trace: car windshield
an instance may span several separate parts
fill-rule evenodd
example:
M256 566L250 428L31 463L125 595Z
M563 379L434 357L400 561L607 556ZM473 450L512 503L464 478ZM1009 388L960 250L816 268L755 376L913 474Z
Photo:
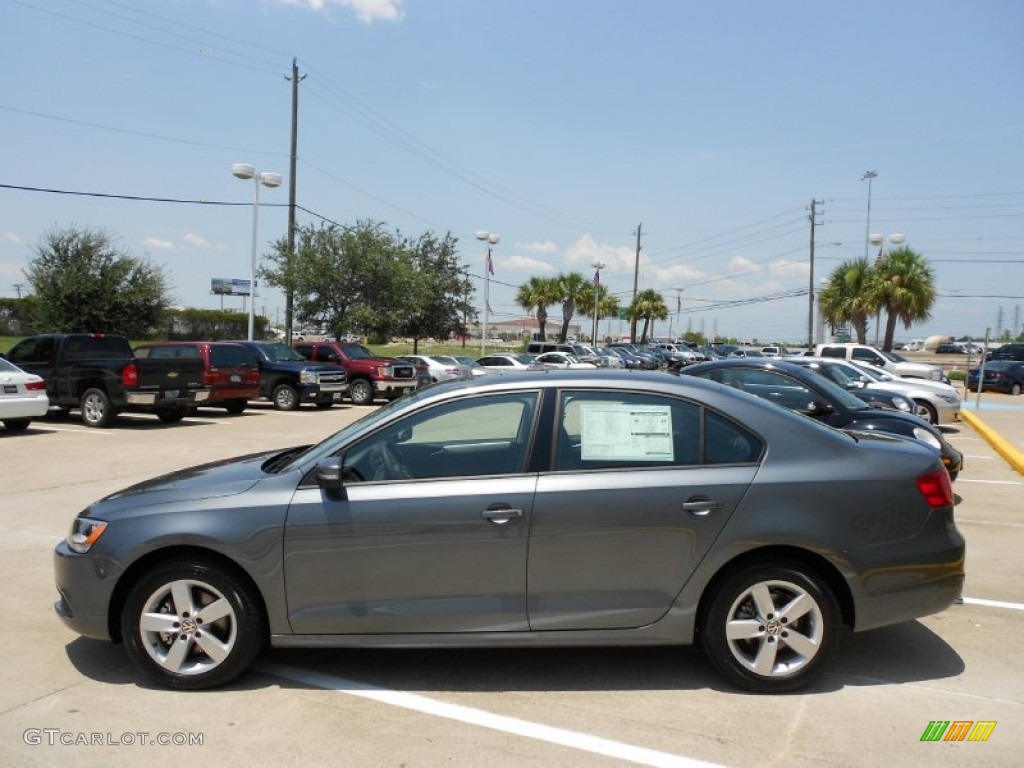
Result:
M295 350L281 343L268 343L261 346L269 359L274 362L284 362L293 361L306 362L305 358Z
M0 371L11 372L22 372L19 368L5 359L0 358Z
M351 359L367 359L377 357L371 351L364 346L360 345L346 345L344 350L347 357Z
M459 365L458 361L454 358L449 356L435 356L434 360L443 365L450 366L448 365L455 366Z
M882 350L876 350L879 354L888 359L889 361L899 363L904 363L909 362L908 359L894 352Z

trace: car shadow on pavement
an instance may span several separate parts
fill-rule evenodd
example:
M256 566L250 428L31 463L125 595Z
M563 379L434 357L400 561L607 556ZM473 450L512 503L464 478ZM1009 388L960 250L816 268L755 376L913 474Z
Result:
M266 650L250 670L224 690L256 690L271 686L286 688L313 688L301 681L305 673L336 682L343 689L351 682L399 691L440 692L697 690L708 689L731 694L745 693L722 682L698 647L610 648L458 649L400 649ZM822 678L799 693L826 693L852 686L877 686L940 680L962 674L966 665L953 648L919 621L857 634L845 633ZM122 647L101 641L79 638L66 645L68 658L81 674L98 682L161 689L134 671ZM284 669L296 670L295 679L277 673Z

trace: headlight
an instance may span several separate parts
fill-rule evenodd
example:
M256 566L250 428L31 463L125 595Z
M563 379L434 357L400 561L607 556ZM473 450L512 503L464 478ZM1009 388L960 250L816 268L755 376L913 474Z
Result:
M938 396L943 400L953 405L960 405L960 399L957 395L941 394Z
M318 383L318 372L306 369L303 369L300 373L300 382L304 384L314 384Z
M66 538L66 542L73 551L83 554L89 551L103 533L107 527L107 523L96 519L79 517L74 520L70 531Z
M893 404L898 410L906 412L913 412L914 408L908 399L901 396L893 397Z
M938 451L941 451L942 446L939 440L929 431L921 427L914 427L913 434L915 438L929 445Z

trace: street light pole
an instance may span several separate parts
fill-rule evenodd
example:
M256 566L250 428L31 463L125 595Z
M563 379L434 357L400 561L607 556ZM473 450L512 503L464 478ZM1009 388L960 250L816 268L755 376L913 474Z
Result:
M872 187L872 180L878 176L877 171L871 170L865 171L861 178L862 182L865 178L868 182L867 210L866 219L864 254L866 260L868 257L868 252L870 236L871 199Z
M250 164L232 164L232 172L235 177L245 180L254 179L252 242L250 264L250 297L248 313L248 340L252 341L254 337L255 297L257 263L259 194L260 183L272 189L281 185L281 175L274 173L260 173Z
M685 288L681 286L677 286L673 289L677 292L677 306L676 319L677 329L676 336L669 340L674 344L676 337L682 337L681 313L681 295Z
M597 342L600 301L600 270L607 265L599 260L590 264L596 269L593 281L594 297L592 334L591 339L591 344L596 350Z
M873 233L868 235L868 243L873 246L878 246L880 250L875 262L876 267L880 265L884 260L885 244L887 242L893 245L902 245L906 239L905 235L896 233L890 235L878 234ZM880 308L876 315L876 323L875 344L876 348L879 342L880 330Z
M486 354L486 345L488 334L488 323L490 310L489 303L489 277L493 273L492 246L500 242L500 236L486 231L476 231L475 238L487 244L484 268L484 306L481 342L481 358Z

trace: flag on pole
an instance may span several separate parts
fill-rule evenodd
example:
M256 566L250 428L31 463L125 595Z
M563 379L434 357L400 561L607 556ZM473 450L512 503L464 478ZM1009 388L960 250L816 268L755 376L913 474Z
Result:
M593 280L593 286L598 287L600 283L599 272L599 270L595 272Z
M880 265L884 260L884 243L882 247L881 247L874 263L876 267Z
M493 314L493 310L490 308L489 301L486 304L486 311L488 315Z
M490 275L494 275L495 274L491 251L492 250L488 249L487 254L487 268Z

